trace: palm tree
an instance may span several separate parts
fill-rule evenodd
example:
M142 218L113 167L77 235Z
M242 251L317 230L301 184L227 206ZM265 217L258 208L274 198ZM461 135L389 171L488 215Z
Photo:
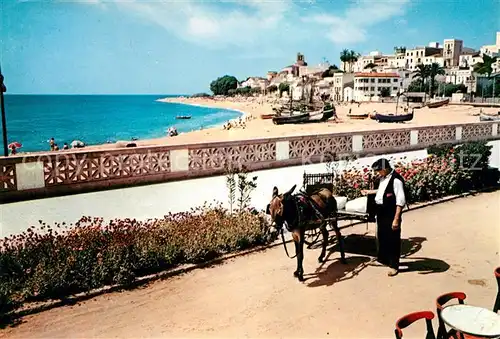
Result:
M497 62L497 57L491 57L486 54L482 54L483 62L476 63L474 66L474 71L479 74L483 75L486 74L488 79L488 82L491 78L491 74L493 71L492 65ZM495 80L494 78L493 85L493 97L495 97L496 78ZM483 85L480 87L484 88Z
M435 77L438 75L445 75L445 71L443 67L442 67L437 63L432 63L428 68L430 80L430 95L432 99L434 92Z
M474 71L479 74L487 74L488 78L490 77L492 72L493 72L492 65L497 62L497 57L490 57L489 55L483 54L482 59L483 57L483 62L476 63L474 66Z
M430 68L428 65L420 64L415 68L417 68L414 75L413 74L413 78L416 78L421 79L423 85L425 86L425 82L430 75Z
M349 69L351 73L352 71L352 66L356 61L357 63L359 56L360 58L360 54L355 52L356 51L350 50L349 53L349 64L350 68Z
M350 60L350 52L346 49L344 49L340 54L340 60L342 61L343 65L343 70L345 73L346 69L346 65Z

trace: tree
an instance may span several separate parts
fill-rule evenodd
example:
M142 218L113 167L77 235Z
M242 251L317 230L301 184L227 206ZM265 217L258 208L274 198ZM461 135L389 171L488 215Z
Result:
M420 64L416 66L418 67L417 68L413 77L421 80L421 84L425 86L427 78L430 76L430 68L428 65ZM422 91L427 92L427 90L420 90L422 93Z
M455 93L459 91L463 93L467 93L467 87L463 84L457 84L447 83L440 86L439 85L438 91L438 95L447 97L451 97L453 93Z
M275 85L269 85L271 86L267 87L267 92L270 93L276 92L278 89L279 88Z
M350 62L350 54L349 50L345 49L340 53L340 59L343 64L343 70L345 73L346 69L346 65Z
M491 77L491 74L493 71L492 65L497 62L497 57L491 57L486 54L482 54L483 62L480 62L474 65L474 71L479 74L483 75L486 74L489 81ZM491 90L491 94L495 97L497 92L496 83L496 79L494 79L493 84ZM483 88L489 88L483 84L481 84L481 92L478 89L478 93L483 93L484 93Z
M280 83L278 88L279 90L279 96L281 97L283 92L286 92L290 94L289 91L290 91L290 87L289 84L285 83Z
M418 78L417 79L412 81L409 85L407 91L410 92L427 92L428 88L428 84L423 82L422 79Z
M474 66L474 71L479 74L485 74L489 77L490 77L492 72L493 72L492 65L497 62L497 57L491 57L487 54L483 54L482 59L483 57L483 62L476 63Z
M383 97L389 97L391 92L389 88L388 87L384 87L380 89L380 96Z
M435 85L435 77L438 75L444 75L445 71L443 67L442 67L437 63L432 63L428 68L429 75L430 79L430 94L431 98L433 97Z
M329 77L333 76L335 73L340 72L341 72L336 65L331 65L329 68L322 73L322 78Z
M237 88L238 84L236 77L228 75L224 75L223 77L220 77L210 83L210 89L214 94L215 95L228 95L229 90Z
M352 72L352 66L356 61L357 63L359 56L360 58L360 54L352 50L350 50L349 53L349 71Z

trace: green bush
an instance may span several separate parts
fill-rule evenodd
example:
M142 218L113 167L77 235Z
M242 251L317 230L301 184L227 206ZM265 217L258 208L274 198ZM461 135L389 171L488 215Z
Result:
M102 218L84 217L73 226L57 225L53 228L41 223L39 229L29 228L26 232L0 240L0 263L2 268L0 278L0 313L6 313L20 303L27 301L53 299L63 299L73 294L113 284L130 285L138 277L158 272L181 264L202 262L230 252L271 241L265 219L253 211L243 210L232 214L220 206L204 206L185 213L170 214L161 219L138 221L131 219L113 220L106 224Z

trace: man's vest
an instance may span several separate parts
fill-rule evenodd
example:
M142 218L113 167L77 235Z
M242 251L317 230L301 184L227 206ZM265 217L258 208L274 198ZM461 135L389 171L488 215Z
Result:
M409 198L406 187L404 179L395 170L389 175L391 176L388 183L383 196L383 201L382 205L378 205L378 214L385 215L389 217L393 217L396 213L396 197L394 191L394 180L397 179L401 180L406 200ZM380 179L375 180L375 188L379 189L378 188L380 184Z

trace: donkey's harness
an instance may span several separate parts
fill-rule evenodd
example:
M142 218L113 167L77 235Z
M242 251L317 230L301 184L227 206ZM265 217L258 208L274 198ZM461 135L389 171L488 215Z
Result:
M309 196L305 192L300 192L293 196L297 211L297 216L296 225L299 226L304 218L305 209L310 206L314 212L314 213L319 220L320 220L322 224L325 220L325 216L320 212L318 207L315 201ZM295 258L296 256L291 257L288 252L286 247L284 235L283 228L281 228L281 235L284 248L286 253L289 258ZM286 227L289 232L293 230L292 226L286 223Z

